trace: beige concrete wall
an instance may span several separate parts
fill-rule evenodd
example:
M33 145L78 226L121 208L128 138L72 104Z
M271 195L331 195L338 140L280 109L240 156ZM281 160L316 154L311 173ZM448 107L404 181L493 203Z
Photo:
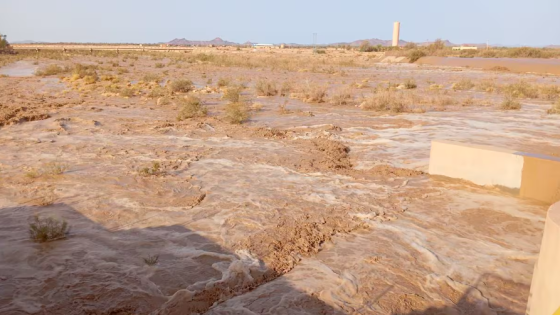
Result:
M516 152L511 150L496 148L490 146L474 145L442 140L432 140L429 168L429 173L433 175L441 175L456 178L464 179L480 185L498 185L518 190L521 186L523 163L523 157L515 154Z
M560 307L560 203L556 203L549 208L546 220L545 228L538 260L535 265L528 304L527 311L527 315L549 315L554 314Z
M519 153L524 159L522 178L522 182L520 192L521 197L529 198L542 201L551 204L560 201L560 158Z
M398 46L399 42L400 32L400 22L394 22L393 36L392 41L392 46Z

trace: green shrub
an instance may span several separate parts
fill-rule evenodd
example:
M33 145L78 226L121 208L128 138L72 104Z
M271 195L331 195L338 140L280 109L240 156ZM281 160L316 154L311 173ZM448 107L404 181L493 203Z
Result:
M203 117L207 115L207 108L203 105L202 101L197 96L190 95L185 99L181 99L177 102L180 108L177 118L178 122L179 121L196 117Z
M30 237L33 241L38 242L46 242L66 238L69 232L69 227L66 221L62 220L59 220L52 218L41 219L37 214L29 225L29 229Z

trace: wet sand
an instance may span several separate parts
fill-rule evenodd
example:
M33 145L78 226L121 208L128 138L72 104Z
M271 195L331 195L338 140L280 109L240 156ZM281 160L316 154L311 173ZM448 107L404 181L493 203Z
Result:
M559 118L545 113L549 103L538 100L524 100L521 111L502 111L493 106L451 106L443 111L429 110L425 113L381 114L358 109L355 105L308 104L290 97L256 97L252 88L257 78L307 80L329 84L329 91L352 82L387 82L413 77L422 89L433 83L442 84L465 78L512 82L521 79L554 84L556 79L506 73L497 75L475 70L427 69L413 65L380 65L365 69L348 67L346 76L237 68L189 65L169 69L168 77L188 77L200 88L225 76L246 80L248 87L242 94L264 105L245 125L232 125L221 119L225 102L218 92L198 92L208 105L209 117L177 122L175 105L156 105L157 100L139 96L129 98L107 95L98 90L86 93L55 77L0 77L0 104L26 105L0 132L0 313L11 314L323 314L430 314L435 313L524 314L534 262L537 258L547 205L522 199L491 187L478 187L464 182L427 176L430 139L451 139L547 154L560 154ZM67 239L41 244L29 240L27 225L34 214L65 218L73 228ZM132 81L151 71L156 60L141 57L124 77ZM28 174L55 160L68 166L63 175L32 177ZM161 163L162 173L157 176L141 176L138 170L155 162ZM474 91L448 91L453 98L477 97L500 98ZM159 262L154 266L145 265L142 258L159 254ZM75 57L75 62L93 62L93 57ZM279 113L278 105L286 102L287 113Z

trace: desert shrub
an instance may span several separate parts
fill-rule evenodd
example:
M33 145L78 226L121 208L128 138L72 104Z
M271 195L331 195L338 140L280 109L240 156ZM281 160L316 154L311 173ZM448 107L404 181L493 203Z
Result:
M502 89L506 95L515 98L538 98L539 95L537 87L536 87L525 81L519 81L515 83L508 84L502 87Z
M548 100L554 100L559 97L560 97L560 86L552 85L544 85L539 87L539 97Z
M170 90L173 92L177 92L186 93L194 89L194 85L193 85L192 81L185 79L177 79L179 80L172 81L170 85Z
M348 105L353 104L353 97L352 90L349 88L345 88L334 92L333 94L330 98L330 103L334 104L335 105Z
M519 101L514 97L510 96L506 96L504 100L501 104L500 108L504 110L519 110L521 107L521 105Z
M362 41L361 45L360 43L359 51L362 52L372 52L377 51L377 47L373 46L368 42L370 41Z
M164 66L164 64L162 63L155 63L155 68L163 68Z
M162 169L160 163L156 161L153 161L151 166L149 166L138 169L138 175L145 177L152 176L157 176L165 174L165 173Z
M201 99L190 94L187 98L181 99L177 102L180 108L177 118L178 122L179 121L196 117L203 117L207 115L207 109L201 100Z
M86 83L91 84L91 83L95 83L99 79L97 73L96 68L97 70L97 66L93 65L89 65L75 64L73 69L72 72L72 80L85 79Z
M257 95L262 96L273 96L277 94L278 92L275 82L261 79L255 85L255 89L257 93Z
M429 90L432 90L437 91L442 89L443 87L442 85L436 84L432 84L429 86Z
M426 54L424 51L417 49L410 51L407 56L409 58L409 62L412 63L413 63L420 59L421 58L426 56Z
M279 92L281 96L285 96L289 95L289 94L292 90L292 83L289 81L284 81L282 84L281 89L280 87L280 92Z
M157 98L165 96L169 92L164 88L159 86L155 86L157 87L154 87L148 92L147 97L152 98Z
M495 81L487 80L481 80L477 85L477 89L486 92L491 93L497 90L497 85L493 82Z
M404 87L407 89L413 89L417 88L417 85L415 81L411 79L407 79L404 84Z
M238 86L231 86L227 88L223 94L222 98L232 103L236 103L240 101L241 97L241 95L242 87Z
M230 86L229 85L231 80L228 78L220 78L217 82L217 86L221 88L222 87Z
M45 242L52 241L65 238L68 234L70 229L66 221L62 220L58 220L54 218L41 218L36 214L33 219L33 222L29 223L29 229L30 237L33 241L38 242Z
M35 72L36 77L37 76L45 76L56 75L64 73L69 72L69 68L68 67L64 67L54 64L52 64L45 67L37 69Z
M251 108L255 111L261 111L264 106L262 103L261 103L256 102L252 104Z
M127 87L123 87L123 88L119 90L118 94L122 97L126 97L129 98L134 96L135 94L135 93L134 89Z
M404 47L406 50L410 50L417 49L417 44L412 42L408 42Z
M65 164L60 162L50 162L44 165L42 170L42 174L54 176L55 175L60 175L64 173L68 168L69 167Z
M517 48L512 48L507 50L507 57L518 58L546 58L549 56L547 55L545 50L536 48L528 47L519 47Z
M326 54L326 50L322 49L318 49L314 51L316 52L314 53L319 54Z
M152 266L158 263L159 259L159 255L148 255L148 256L143 258L144 261L146 265L151 266Z
M311 103L321 103L325 102L325 98L327 97L327 87L319 85L306 82L306 84L301 90L300 96L304 102Z
M468 90L472 89L475 85L470 79L463 79L453 84L452 87L453 90Z
M161 81L161 77L158 74L152 73L148 73L144 75L142 80L145 82L154 82L159 83L157 82Z
M549 114L560 114L560 99L558 99L547 112Z
M225 107L225 119L229 122L233 124L241 124L246 121L250 117L249 112L245 103L239 102L234 103L228 103Z
M365 99L362 103L360 107L365 110L382 111L387 111L397 113L408 111L408 107L406 104L404 95L400 92L388 91L381 91Z

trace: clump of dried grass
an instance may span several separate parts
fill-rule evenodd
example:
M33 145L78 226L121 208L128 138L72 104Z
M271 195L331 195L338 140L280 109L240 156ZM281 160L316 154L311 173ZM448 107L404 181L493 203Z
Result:
M275 96L278 92L278 90L275 82L262 79L255 84L255 89L257 93L257 95L262 96Z
M203 117L207 115L207 109L200 98L190 95L186 98L181 98L177 101L180 108L177 118L178 122L179 121L196 117Z
M225 119L229 122L233 124L241 124L250 118L250 114L246 104L242 102L234 102L228 103L225 107Z

